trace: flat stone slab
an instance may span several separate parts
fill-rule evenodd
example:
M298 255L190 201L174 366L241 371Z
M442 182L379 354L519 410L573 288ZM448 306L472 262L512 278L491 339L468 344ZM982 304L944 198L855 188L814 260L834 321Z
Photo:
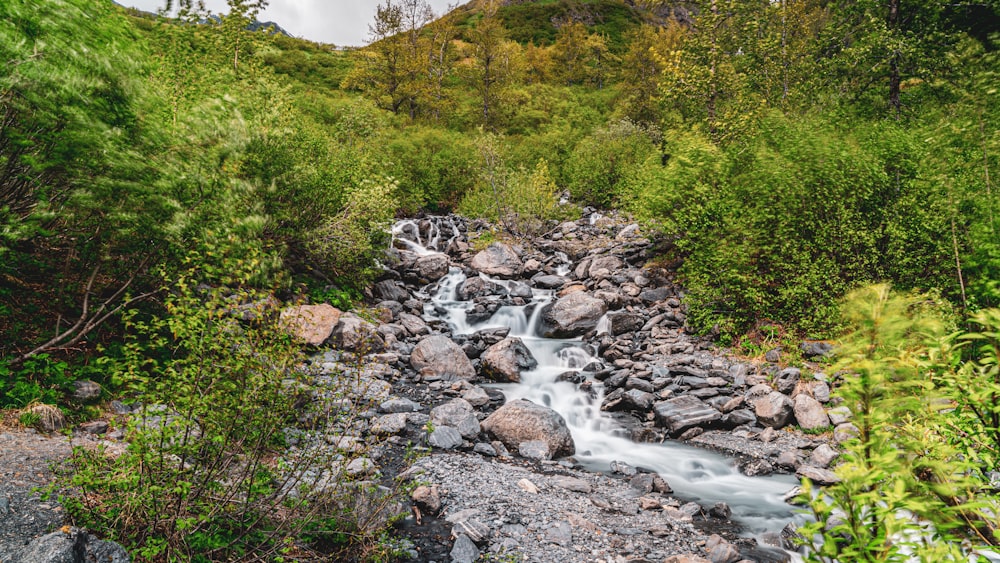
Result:
M679 434L688 429L697 426L706 426L721 419L722 413L695 397L689 396L683 396L656 403L653 408L657 422L662 426L667 427L672 434Z

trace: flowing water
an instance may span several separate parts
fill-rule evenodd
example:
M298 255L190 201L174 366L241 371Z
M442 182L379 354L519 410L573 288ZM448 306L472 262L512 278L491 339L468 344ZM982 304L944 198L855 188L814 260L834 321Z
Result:
M556 380L562 374L581 371L584 366L596 360L595 351L580 340L542 338L539 331L540 313L544 305L555 298L554 291L533 289L531 302L523 306L504 306L482 323L469 323L465 313L472 303L458 300L458 288L467 279L460 269L454 268L426 294L425 317L447 321L455 334L468 335L482 329L504 327L510 328L510 335L521 339L538 362L537 369L521 373L521 383L497 385L509 399L525 398L554 409L567 421L576 445L576 459L587 468L597 471L608 471L613 460L656 471L669 483L678 497L707 506L720 502L728 503L733 512L733 519L742 525L745 535L756 536L766 531L779 532L787 523L798 519L792 507L783 501L783 496L799 482L792 476L747 477L741 474L733 461L718 453L670 441L659 444L634 442L627 438L627 430L599 408L602 401L602 386L594 381L595 394L589 394L571 383ZM402 245L420 255L446 248L459 231L438 226L422 239L416 223L409 221L398 224L393 230L394 235L412 237ZM480 275L489 281L510 288L513 282ZM561 274L569 271L569 261L562 255ZM441 240L442 229L449 238L447 242Z

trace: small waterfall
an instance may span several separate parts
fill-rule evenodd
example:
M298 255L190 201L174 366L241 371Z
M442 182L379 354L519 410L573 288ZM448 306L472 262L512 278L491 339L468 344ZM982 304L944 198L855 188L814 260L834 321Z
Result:
M482 329L508 327L511 335L521 338L539 364L536 369L522 373L521 383L499 385L509 400L525 398L556 410L565 418L576 444L578 461L591 470L607 472L612 461L621 461L658 472L672 486L677 496L708 506L725 501L732 509L734 518L751 535L780 531L793 518L793 508L784 502L783 496L799 482L794 476L747 477L740 473L733 462L721 454L671 441L660 444L632 442L625 428L600 408L603 398L603 386L594 381L590 394L567 380L566 374L580 374L585 367L597 361L596 352L578 339L551 339L540 336L541 312L555 297L555 291L533 289L531 301L524 305L502 305L489 319L478 323L468 323L466 314L474 303L459 300L458 288L467 279L460 269L453 267L448 275L442 278L425 309L425 317L446 321L455 334L467 335ZM485 281L499 285L510 291L517 282L481 276ZM569 273L569 257L560 255L559 274ZM412 221L398 223L393 232L407 233ZM607 332L608 322L606 316L597 330Z

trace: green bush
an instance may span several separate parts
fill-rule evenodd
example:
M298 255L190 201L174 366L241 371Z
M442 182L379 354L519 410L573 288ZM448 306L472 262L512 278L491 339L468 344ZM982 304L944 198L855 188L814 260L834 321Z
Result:
M566 162L564 172L569 190L576 201L582 204L606 208L617 202L621 189L620 184L655 151L659 141L658 134L627 120L621 120L597 130L579 142Z

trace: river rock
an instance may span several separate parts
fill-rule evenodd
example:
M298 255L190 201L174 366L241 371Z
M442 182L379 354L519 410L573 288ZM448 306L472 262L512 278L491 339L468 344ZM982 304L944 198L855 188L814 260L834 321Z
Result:
M825 468L829 466L839 455L837 451L827 444L820 444L812 453L810 457L810 464L818 467Z
M800 350L805 358L810 359L825 357L831 354L834 348L832 344L826 342L816 341L803 341L800 345Z
M596 328L598 321L608 311L605 302L590 295L585 292L575 292L559 299L555 302L546 306L542 312L542 318L544 325L543 336L558 338L570 338L581 335Z
M410 357L410 362L413 368L422 374L431 374L447 380L454 379L470 379L475 377L475 370L465 353L454 341L443 335L432 335L421 340L414 349Z
M464 534L459 534L450 553L452 563L473 563L479 559L480 553L479 549L471 539Z
M398 314L398 321L409 334L413 336L421 336L429 333L430 329L423 319L415 315L403 312Z
M653 408L656 420L662 426L667 427L672 434L677 435L691 427L708 425L722 419L722 413L695 397L687 396L682 396L656 403Z
M780 371L775 378L774 382L774 386L777 391L786 394L791 394L795 388L801 377L801 371L797 368L787 368Z
M616 336L641 329L644 325L644 321L642 316L636 313L624 312L608 314L609 330L612 336Z
M522 371L530 370L536 368L538 364L536 360L520 338L509 337L489 347L481 357L481 371L483 375L494 381L506 383L515 383L520 382Z
M813 482L822 485L833 485L841 480L835 473L830 470L807 465L801 465L796 471L796 475L801 478L808 478Z
M838 426L847 423L851 420L852 414L851 410L846 406L839 406L829 410L828 414L831 424Z
M430 414L430 421L435 426L448 426L457 429L463 438L471 439L477 437L480 431L480 424L476 416L472 405L463 399L457 398L431 409Z
M415 488L411 494L411 498L417 507L421 509L424 513L431 515L437 515L442 506L439 487L435 485L428 486L422 485Z
M512 278L521 274L524 267L520 259L510 246L502 243L493 243L488 247L475 255L470 265L473 269L486 274L506 278Z
M384 350L384 342L376 327L371 323L352 313L342 313L340 318L332 333L333 342L340 349L362 353L376 353Z
M282 328L294 337L308 345L315 346L320 346L330 337L340 320L342 312L329 304L324 303L317 305L304 305L286 308L280 312L279 323Z
M575 454L575 445L564 419L555 411L549 408L524 399L518 399L505 404L482 422L482 430L502 442L508 449L517 450L522 442L540 440L548 444L550 456L554 458Z
M598 278L607 277L624 266L624 262L619 257L611 255L602 255L592 259L587 270L587 275L592 278Z
M449 268L449 260L446 254L434 253L419 257L414 264L414 270L421 282L426 283L436 281L448 274Z
M446 450L453 449L462 445L463 441L461 434L454 428L446 426L435 427L428 437L428 443L433 447Z
M822 405L814 398L806 394L799 394L794 401L794 414L799 426L804 430L816 430L825 428L830 426L830 421Z
M532 280L536 286L542 289L559 289L568 281L567 277L555 275L543 275L534 277Z
M793 403L789 397L779 392L775 391L767 395L767 396L756 401L755 406L755 414L759 422L764 425L778 430L788 424L791 419L793 412Z
M100 385L93 381L84 379L72 382L73 390L71 396L74 401L81 403L87 403L99 399L103 390Z
M130 563L130 557L124 549L116 543L97 539L81 529L69 526L35 539L22 548L10 561L29 563L82 563L88 561L99 561L103 563Z
M375 297L383 301L390 301L402 303L409 299L409 292L403 287L401 283L390 279L386 279L374 284L372 290Z

